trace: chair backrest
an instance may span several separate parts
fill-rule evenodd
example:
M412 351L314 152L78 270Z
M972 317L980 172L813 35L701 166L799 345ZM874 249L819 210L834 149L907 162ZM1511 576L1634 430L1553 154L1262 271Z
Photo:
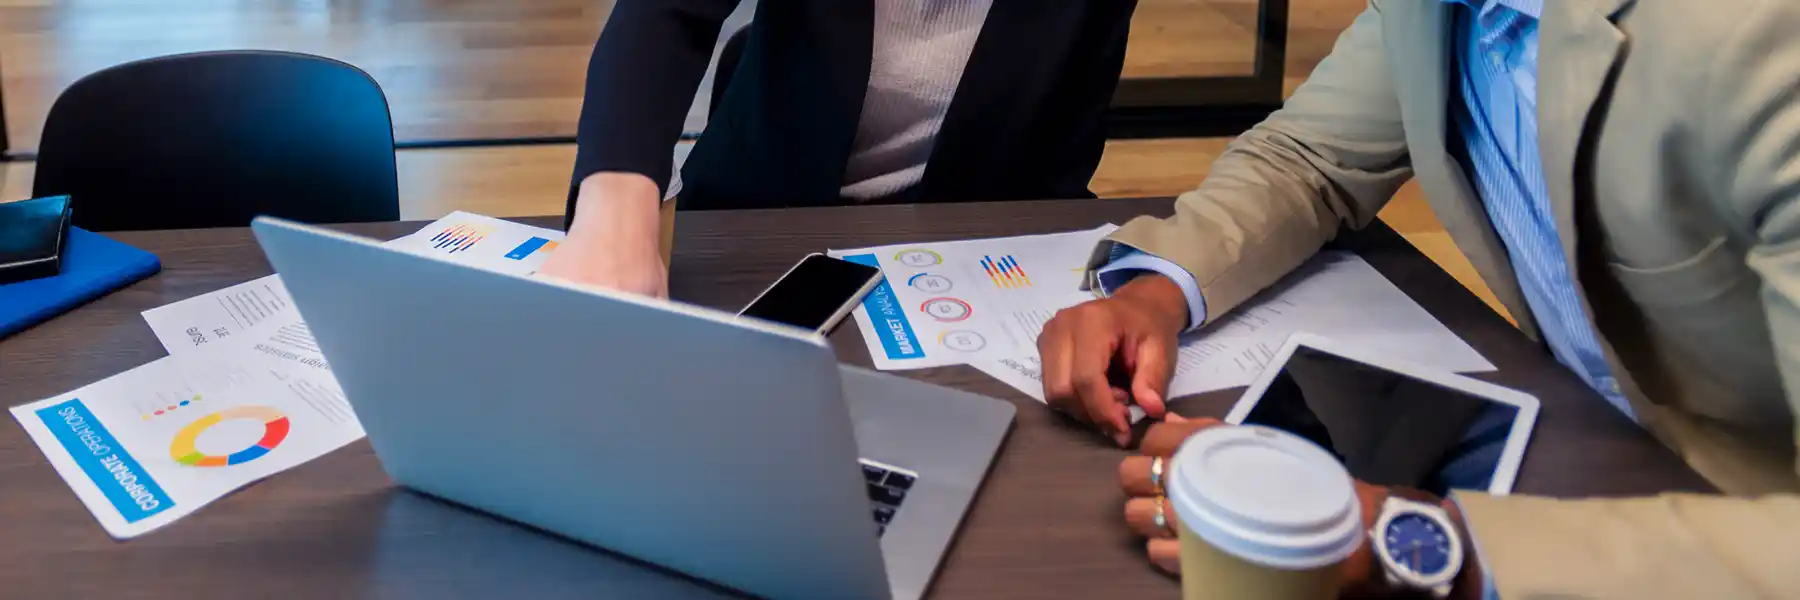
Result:
M74 198L73 224L93 231L245 226L259 213L315 223L398 220L399 210L392 121L384 94L373 79L355 66L322 57L282 52L232 51L177 55L121 64L80 79L57 98L46 120L39 149L33 195L69 194Z
M10 148L9 144L10 140L10 134L6 122L6 114L4 98L4 85L0 85L0 164L11 160ZM0 70L0 82L4 82L4 72ZM6 198L0 198L0 201L6 201Z

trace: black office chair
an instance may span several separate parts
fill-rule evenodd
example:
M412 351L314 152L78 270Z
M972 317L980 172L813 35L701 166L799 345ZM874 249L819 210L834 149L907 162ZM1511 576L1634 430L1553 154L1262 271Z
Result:
M73 225L98 231L243 226L259 213L318 223L398 220L399 211L392 122L384 94L373 79L355 66L322 57L282 52L230 51L177 55L126 63L84 77L59 96L48 114L39 149L33 195L73 195Z

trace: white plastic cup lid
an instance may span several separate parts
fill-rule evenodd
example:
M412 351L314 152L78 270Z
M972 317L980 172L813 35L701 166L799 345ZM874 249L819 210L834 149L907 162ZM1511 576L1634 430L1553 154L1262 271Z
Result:
M1217 426L1197 433L1184 442L1172 459L1171 473L1164 486L1182 524L1214 547L1245 560L1273 568L1303 570L1336 563L1349 557L1363 543L1361 508L1349 473L1332 455L1310 441L1287 432L1260 426Z

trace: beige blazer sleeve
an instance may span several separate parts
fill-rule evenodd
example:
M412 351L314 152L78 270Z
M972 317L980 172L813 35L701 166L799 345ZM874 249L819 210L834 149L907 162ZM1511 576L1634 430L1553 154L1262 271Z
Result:
M1559 501L1540 498L1457 494L1479 555L1501 598L1509 600L1536 598L1800 598L1800 496L1776 495L1755 498L1682 495L1629 499ZM1800 37L1800 4L1789 0L1762 0L1759 10L1733 16L1736 32L1723 47L1710 49L1709 85L1704 88L1697 149L1683 167L1704 174L1702 195L1738 222L1742 237L1752 243L1746 263L1762 277L1762 294L1775 353L1791 413L1800 411L1800 188Z
M1341 222L1357 228L1367 224L1412 174L1395 86L1384 57L1379 2L1373 2L1341 36L1330 54L1278 112L1231 143L1200 187L1179 197L1174 216L1164 219L1141 217L1130 222L1097 248L1089 264L1096 267L1108 261L1115 241L1175 262L1196 276L1205 300L1208 320L1222 315L1306 260L1335 235Z
M1559 500L1522 496L1502 497L1460 492L1455 496L1469 527L1478 558L1502 600L1588 598L1653 599L1800 598L1800 498L1784 495L1753 499L1716 496L1677 495L1611 500Z

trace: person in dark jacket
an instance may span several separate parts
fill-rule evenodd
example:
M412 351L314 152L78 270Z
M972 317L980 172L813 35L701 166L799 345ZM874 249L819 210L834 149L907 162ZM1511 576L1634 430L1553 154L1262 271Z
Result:
M682 172L679 199L684 209L754 208L872 203L1093 197L1087 187L1104 149L1104 116L1122 69L1134 0L764 0L758 3L737 68ZM569 238L543 267L542 274L649 295L666 296L668 237L672 230L671 154L723 23L738 3L734 0L619 0L592 54L578 133L579 147L569 199Z

